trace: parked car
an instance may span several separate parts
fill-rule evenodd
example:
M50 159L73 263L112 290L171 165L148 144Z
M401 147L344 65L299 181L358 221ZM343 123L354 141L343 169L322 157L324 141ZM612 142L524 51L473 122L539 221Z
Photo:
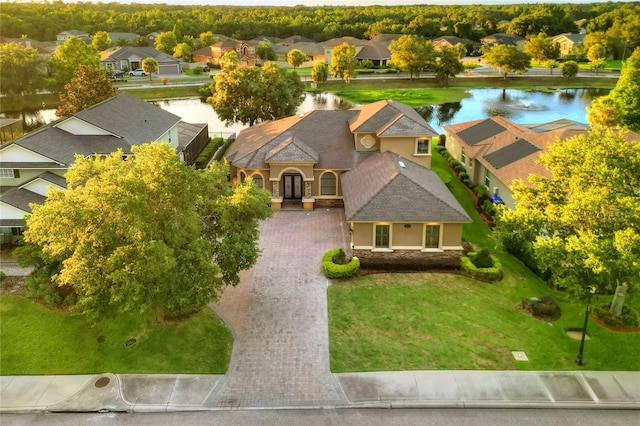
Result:
M149 74L141 68L139 68L129 72L129 75L132 76L148 76Z

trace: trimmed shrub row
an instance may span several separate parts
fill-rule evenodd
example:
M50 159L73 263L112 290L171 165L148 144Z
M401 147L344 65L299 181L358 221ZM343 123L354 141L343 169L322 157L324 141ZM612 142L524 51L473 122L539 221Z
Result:
M352 276L359 270L360 262L358 258L354 256L349 262L343 264L335 263L338 257L344 257L344 252L341 248L338 248L327 251L322 258L322 266L324 274L328 278L344 278Z
M469 252L467 256L461 257L461 267L474 278L489 281L498 281L502 276L500 260L496 256L490 255L493 262L493 267L477 268L473 262L473 259L477 256L477 252Z

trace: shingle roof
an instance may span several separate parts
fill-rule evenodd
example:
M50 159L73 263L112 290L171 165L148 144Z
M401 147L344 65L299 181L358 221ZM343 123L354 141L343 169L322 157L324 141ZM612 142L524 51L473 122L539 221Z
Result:
M116 96L75 114L77 118L112 133L117 136L103 135L75 135L58 128L67 118L57 120L12 142L17 145L38 153L55 161L68 166L73 163L76 153L85 156L96 154L110 154L120 148L126 153L130 153L130 146L155 141L180 121L178 116L165 111L127 93L123 92Z
M180 63L180 60L173 57L150 46L124 46L111 51L106 51L101 53L101 61L117 61L123 59L128 59L135 56L141 59L141 60L148 57L152 57L160 64L171 64Z
M19 209L29 213L32 211L29 205L31 203L42 204L46 198L46 197L25 189L16 187L4 192L0 197L0 201Z
M380 136L397 136L401 135L405 136L412 135L419 136L423 135L428 136L434 136L438 134L415 110L408 105L390 100L384 100L353 109L360 111L360 114L352 119L350 123L350 128L353 133L374 133Z
M292 162L315 163L319 162L319 154L314 150L304 143L298 136L289 135L282 139L265 157L265 161L269 163L274 162Z
M354 141L348 126L348 120L358 112L352 110L344 111L317 110L306 114L293 116L270 122L265 122L242 131L224 156L236 166L254 169L264 169L269 168L265 160L274 149L293 137L297 137L318 156L316 168L351 169L356 165L358 157L353 147ZM307 152L311 157L315 158L313 153ZM294 151L286 151L290 154Z
M471 220L462 207L453 196L436 173L388 151L388 152L371 155L360 163L355 169L341 175L346 219L350 221L393 221L398 222L407 221L470 222Z
M135 145L155 141L180 121L179 117L125 92L123 92L116 96L77 113L73 116L117 135L127 140L130 145Z

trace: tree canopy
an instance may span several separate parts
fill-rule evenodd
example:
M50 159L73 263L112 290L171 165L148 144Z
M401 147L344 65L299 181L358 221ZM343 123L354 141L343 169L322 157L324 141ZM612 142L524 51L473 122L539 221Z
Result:
M111 45L112 41L107 32L105 31L97 31L92 37L91 44L98 52L103 51L108 49Z
M331 61L328 67L328 69L334 78L340 78L342 82L348 84L353 77L355 77L358 64L358 62L355 56L356 52L355 46L343 43L340 45L335 47L331 52Z
M249 181L232 186L227 180L228 166L215 163L211 169L197 170L182 163L172 147L165 143L151 143L132 148L133 155L123 159L123 152L89 158L78 156L66 175L68 190L51 190L44 205L34 205L32 214L26 217L25 245L16 254L22 263L36 263L39 270L48 271L42 285L52 291L58 289L71 309L95 318L120 312L151 312L157 315L181 316L191 313L215 299L224 286L238 284L238 271L252 267L258 256L258 221L270 216L269 194Z
M108 76L104 70L82 65L78 69L76 77L65 85L65 92L60 95L61 102L55 114L59 117L67 117L112 97L116 95L117 91L113 86Z
M302 101L304 86L296 72L289 72L273 62L266 62L262 68L254 67L241 67L237 63L231 62L223 67L221 72L215 75L210 87L212 95L208 99L218 116L228 124L236 122L252 125L261 120L273 120L293 115Z
M578 295L584 295L588 286L595 286L599 292L612 292L618 283L627 283L631 289L640 287L640 198L637 193L640 186L640 142L627 140L626 132L597 127L585 135L578 136L550 145L548 153L541 154L540 160L552 177L529 176L530 186L521 181L512 184L516 210L504 209L499 217L496 233L509 251L532 251L539 270L549 270L553 283Z
M414 35L404 35L397 40L392 41L389 46L390 56L391 63L398 68L408 72L411 80L415 77L419 77L420 73L427 67L433 67L435 62L435 52L432 43L423 37Z
M500 69L503 70L505 81L508 74L512 72L517 73L521 73L525 71L530 67L531 57L528 53L518 50L515 46L505 45L499 45L484 54L483 58L487 64Z
M321 62L314 65L311 73L312 79L315 83L323 83L327 81L328 77L328 67L325 63Z
M633 52L633 54L623 63L621 74L614 88L606 97L597 98L588 108L588 119L590 123L605 126L619 126L627 128L636 132L640 132L640 47Z
M87 45L81 38L75 37L70 37L61 45L56 48L52 60L54 67L56 84L61 88L75 77L77 69L82 65L95 68L99 68L100 60L98 51L90 45Z
M266 61L273 61L277 59L277 55L271 43L267 40L264 40L259 43L257 51L257 55L261 60Z
M158 71L159 66L158 62L155 58L151 57L148 57L142 60L142 69L149 74L149 79L151 80L152 79L152 75Z
M307 60L307 56L305 53L298 49L293 49L288 52L287 57L287 61L292 67L297 68L306 60Z
M530 38L524 45L524 51L530 55L533 60L540 62L559 59L560 51L560 47L558 43L553 42L553 38L546 35L546 33L539 33L539 34Z
M46 86L44 61L38 54L37 50L14 43L4 43L0 45L0 92L7 97L2 101L11 105L16 110L22 110L24 102L24 95L30 95L35 93Z

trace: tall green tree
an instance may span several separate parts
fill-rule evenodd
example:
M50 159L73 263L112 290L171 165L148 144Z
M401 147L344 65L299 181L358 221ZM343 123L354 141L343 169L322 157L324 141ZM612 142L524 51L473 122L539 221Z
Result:
M107 32L105 31L99 31L94 34L92 38L91 45L99 52L106 50L111 46L112 41Z
M558 59L560 52L560 47L558 43L553 42L553 38L546 35L546 33L541 33L530 37L528 41L524 45L524 51L530 55L534 61L541 62Z
M189 44L184 42L182 43L178 43L174 49L173 57L180 59L185 62L191 62L191 58L193 50Z
M297 108L302 101L304 86L296 72L289 72L273 62L267 62L262 68L252 67L241 67L233 62L224 67L220 73L216 74L210 87L212 96L208 98L218 116L228 124L238 122L252 126L258 121L279 119L295 114Z
M151 57L148 57L144 59L143 58L142 65L143 70L149 74L149 79L151 80L152 79L152 75L158 71L159 66L158 62L155 58Z
M591 64L591 68L596 70L596 75L598 72L598 70L604 68L606 61L605 63L607 52L606 54L606 49L603 45L599 44L594 44L588 49L587 53L587 57Z
M165 53L169 55L173 55L174 50L178 43L178 39L174 32L162 32L156 37L154 45L155 49Z
M218 42L218 38L210 31L208 31L200 33L199 38L198 48L210 46Z
M428 67L433 68L435 63L435 51L431 42L423 37L414 35L405 35L396 40L392 41L389 46L390 56L390 60L394 66L409 73L411 79L418 77L423 70Z
M76 77L72 79L69 83L65 85L65 92L60 95L61 103L55 112L58 117L67 117L112 97L116 95L117 91L113 86L107 74L104 70L94 68L81 65L78 69Z
M320 62L313 66L311 75L312 79L315 83L319 84L323 83L327 81L329 72L328 71L328 66L324 62Z
M159 316L181 316L194 312L217 298L223 287L239 283L239 272L252 266L259 255L258 240L258 221L270 216L269 194L249 181L233 186L227 181L228 166L216 163L210 169L197 170L181 162L170 145L165 143L153 143L131 148L134 155L122 160L122 150L109 155L89 158L78 156L66 176L68 184L68 190L52 190L44 204L34 206L32 214L26 217L28 229L24 234L25 246L16 253L22 263L36 262L39 270L49 271L40 284L52 291L60 290L72 310L96 318L112 315L119 312L150 312Z
M272 45L268 40L264 40L259 43L257 51L257 56L263 61L273 61L277 59L277 55L275 50Z
M636 48L632 55L624 62L620 76L614 88L605 98L599 98L588 107L588 118L590 123L606 126L619 126L624 127L636 132L640 132L640 48Z
M293 49L288 52L287 57L287 62L294 68L298 68L306 59L307 61L307 56L305 53L298 49Z
M0 45L0 91L5 97L2 101L4 109L11 109L17 111L23 111L24 107L25 96L29 96L46 87L44 60L39 55L37 50L14 43L4 43Z
M356 47L351 45L344 43L335 47L331 52L331 61L328 68L334 78L340 78L343 82L348 84L353 77L355 77L358 64L358 62L355 56L356 52Z
M455 47L450 48L444 47L436 54L437 60L434 67L436 73L436 77L439 81L443 81L447 85L449 77L454 77L463 71L464 67L459 58L460 51Z
M506 80L508 73L521 73L525 71L530 67L531 57L528 53L518 50L515 46L503 45L498 45L483 55L483 58L487 64L494 67L503 70L504 78Z
M637 193L640 186L640 142L627 140L626 132L596 127L587 134L551 144L547 153L541 155L540 160L550 173L552 178L530 176L530 185L518 181L512 185L516 206L515 210L505 209L500 216L496 230L498 235L508 242L520 238L520 244L529 244L539 267L551 271L553 283L578 295L585 295L589 286L595 286L599 292L612 292L618 284L626 283L632 289L640 287L640 198Z
M62 88L75 77L76 72L81 65L95 68L99 68L100 60L98 51L93 47L87 44L81 39L77 37L70 37L65 43L57 47L52 58L52 63L54 67L55 75L55 80L59 88Z

